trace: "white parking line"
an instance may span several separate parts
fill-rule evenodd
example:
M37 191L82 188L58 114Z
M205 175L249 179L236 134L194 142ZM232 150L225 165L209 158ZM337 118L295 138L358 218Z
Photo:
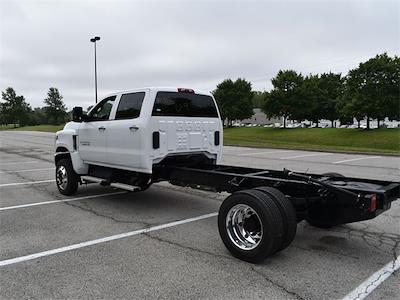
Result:
M384 267L373 274L362 283L356 288L344 297L343 300L354 300L356 299L360 300L365 298L391 275L400 268L400 255L396 259L388 263Z
M346 162L356 161L360 160L369 159L382 158L379 156L368 156L370 157L365 157L350 159L344 160L333 162L331 163L334 164L338 164Z
M23 162L19 161L17 162L8 162L4 163L0 162L0 165L5 165L14 164L18 164L29 163L27 164L32 163L36 163L39 161L24 161L26 162L22 161Z
M65 252L82 248L111 241L133 236L141 234L159 230L176 226L187 223L193 222L204 219L210 218L218 215L217 212L207 214L182 220L146 228L128 232L119 234L97 239L75 244L70 245L63 247L54 249L32 254L5 260L0 261L0 266L4 266L32 260L43 257Z
M1 171L0 174L7 173L12 173L29 172L39 171L48 170L53 170L56 168L41 168L39 169L27 169L23 170L9 171Z
M248 156L264 154L269 154L284 153L291 152L289 151L281 150L283 151L267 151L259 152L249 153L237 154L235 155L244 156ZM230 154L233 155L235 154Z
M121 192L116 192L100 194L96 195L84 196L76 198L65 199L55 200L45 201L41 202L31 203L13 206L4 207L0 207L0 211L3 211L15 209L29 207L43 205L57 203L68 202L81 200L94 198L114 195L128 193L125 191L119 191Z
M300 158L304 157L321 156L332 155L332 153L316 153L312 154L300 155L295 156L283 157L279 159L287 159Z
M46 180L36 181L26 182L10 183L4 184L0 184L0 188L3 187L13 186L24 185L28 185L44 183L55 182L55 180L53 179L51 180Z

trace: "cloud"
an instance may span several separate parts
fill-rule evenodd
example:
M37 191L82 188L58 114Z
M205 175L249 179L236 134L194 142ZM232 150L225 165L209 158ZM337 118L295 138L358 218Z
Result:
M101 36L98 46L98 81L100 97L110 92L145 86L186 86L212 91L218 82L226 78L244 77L252 81L255 90L270 89L270 80L280 68L293 68L304 73L332 71L345 73L360 62L386 50L391 54L399 53L400 29L399 13L400 3L395 1L189 1L0 1L0 89L4 90L8 86L14 87L18 94L23 94L34 107L43 105L43 100L49 87L54 86L59 88L69 109L76 105L87 106L94 102L93 45L88 39L95 35Z

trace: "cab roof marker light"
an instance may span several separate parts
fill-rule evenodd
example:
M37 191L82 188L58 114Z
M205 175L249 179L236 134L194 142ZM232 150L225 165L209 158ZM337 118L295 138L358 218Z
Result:
M178 88L178 90L177 88L178 92L190 93L194 93L194 90L193 89L185 88Z

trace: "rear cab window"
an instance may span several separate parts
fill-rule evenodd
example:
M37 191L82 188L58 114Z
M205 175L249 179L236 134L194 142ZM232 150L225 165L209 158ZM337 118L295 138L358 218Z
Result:
M156 96L154 105L153 107L152 116L164 116L187 117L197 117L214 118L218 118L218 113L213 99L211 96L186 92L175 92L159 91Z
M122 94L118 107L115 118L116 120L123 119L130 119L137 118L139 117L143 101L145 96L145 92L136 92L134 93Z

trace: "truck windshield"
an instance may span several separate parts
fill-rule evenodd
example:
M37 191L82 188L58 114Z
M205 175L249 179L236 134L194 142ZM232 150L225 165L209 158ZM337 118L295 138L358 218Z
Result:
M178 92L158 92L156 96L155 102L152 113L153 116L169 116L192 117L202 117L217 118L218 116L217 110L212 97L205 95L201 95L192 93Z

